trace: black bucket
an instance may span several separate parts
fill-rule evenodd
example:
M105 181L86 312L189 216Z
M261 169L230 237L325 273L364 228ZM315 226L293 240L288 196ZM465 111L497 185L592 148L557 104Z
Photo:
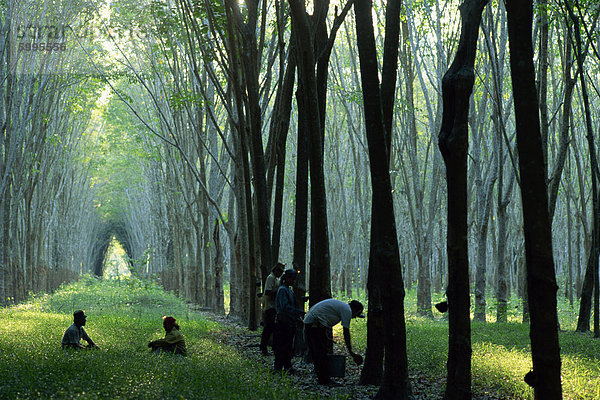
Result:
M338 377L343 378L345 375L346 356L344 355L332 354L328 354L328 366L329 376L334 377Z

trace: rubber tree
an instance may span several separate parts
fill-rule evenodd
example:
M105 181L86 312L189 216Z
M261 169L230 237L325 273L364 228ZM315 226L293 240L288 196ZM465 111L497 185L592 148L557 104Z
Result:
M365 124L369 155L372 189L372 219L369 264L368 286L369 292L369 319L383 319L383 324L370 324L368 329L368 345L374 345L374 336L380 341L382 332L384 353L375 352L384 356L384 370L380 388L375 398L382 399L408 399L411 391L408 379L408 365L406 349L406 328L404 318L404 301L405 293L400 260L389 166L391 145L392 119L397 71L400 26L399 21L401 0L388 1L386 8L386 22L381 86L379 82L379 74L373 24L371 0L356 0L354 5L365 118ZM371 354L368 350L367 355L368 359L363 370L376 370L381 363L380 359L371 360Z
M325 23L329 5L329 0L315 0L313 15L309 17L304 3L297 0L289 0L293 32L295 32L299 90L297 94L299 113L299 143L308 144L308 161L310 172L311 240L310 275L309 279L310 307L320 301L331 297L329 236L324 168L323 140L325 112L327 70L332 47L338 30L349 8L348 3L334 21L330 34L328 36Z
M265 158L262 140L262 120L259 90L259 52L257 40L257 28L259 5L256 1L247 2L247 22L243 17L237 2L226 1L226 9L238 35L235 41L230 39L231 51L237 53L241 67L240 75L237 81L237 87L233 89L238 92L236 104L242 101L244 108L240 109L238 125L242 146L247 146L250 155L254 190L256 198L255 207L251 204L249 199L246 200L249 217L255 219L258 243L260 254L261 275L265 276L267 271L272 265L271 237L270 220L269 214L270 204L267 194L267 188ZM260 276L256 266L250 265L251 286L254 281L260 282ZM251 317L249 321L249 329L256 329L257 325L252 311L255 307L251 304ZM251 197L251 189L246 186L246 196ZM255 298L255 287L252 286L250 296ZM250 236L254 235L254 230L249 232ZM254 244L249 250L254 252ZM242 123L242 115L246 122ZM230 35L233 30L229 28Z
M575 13L571 1L566 1L565 4L570 22L574 52L578 67L585 114L586 136L589 152L592 188L592 215L591 244L588 257L584 281L582 289L577 331L584 332L588 331L592 308L592 291L595 299L594 316L594 336L598 338L600 334L598 304L598 258L600 254L600 200L598 196L598 182L600 178L594 140L589 99L584 71L585 55L590 42L584 47L582 43L580 19ZM595 20L599 17L597 13Z
M462 23L459 43L454 60L442 79L443 111L442 125L439 135L439 145L446 167L448 206L447 250L448 264L448 283L447 292L449 320L449 345L447 367L446 399L471 399L471 352L469 278L467 210L467 166L469 101L474 85L474 67L480 23L487 0L465 0L460 7Z
M537 93L536 91L532 36L533 2L521 0L506 0L510 55L510 65L513 91L521 189L528 295L530 315L530 333L533 369L525 378L526 382L534 388L535 399L553 400L562 398L560 369L561 365L557 320L557 288L552 247L551 223L547 207L539 207L548 204L548 198Z

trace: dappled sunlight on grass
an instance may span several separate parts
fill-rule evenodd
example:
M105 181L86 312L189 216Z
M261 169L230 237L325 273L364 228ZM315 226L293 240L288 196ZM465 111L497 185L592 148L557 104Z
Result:
M600 355L600 339L594 339L591 333L584 334L570 331L560 333L560 338L562 361L563 390L565 394L564 399L600 399L600 361L598 358Z
M32 296L29 302L0 310L0 399L76 398L127 398L154 399L173 398L206 399L317 399L319 395L298 391L290 380L272 376L262 364L251 360L234 348L223 344L220 339L227 328L208 320L187 306L182 298L164 291L158 284L130 277L103 280L85 275L80 281L64 286L53 295ZM532 399L532 390L523 382L523 376L532 368L528 325L516 322L502 323L484 323L472 321L472 369L474 398ZM448 322L443 314L433 310L434 319L416 316L414 312L406 312L406 325L409 372L412 379L443 384L445 378L448 341ZM579 334L567 331L560 333L563 368L562 368L564 399L600 399L600 340L593 339L591 334ZM161 317L168 314L175 317L186 339L189 357L150 354L146 342L165 336ZM61 350L60 343L64 331L72 322L72 311L85 308L88 317L85 329L101 349L81 352ZM357 352L364 354L367 340L367 319L353 319L351 325L352 345ZM564 327L572 324L568 307L560 309ZM342 327L338 324L334 329L334 339L343 347ZM516 316L517 308L513 306L511 315ZM408 302L415 300L411 291Z
M287 381L275 378L261 365L246 358L232 348L213 341L210 333L220 329L219 325L188 309L183 301L150 283L130 278L120 281L105 281L87 277L66 287L44 300L36 300L38 305L30 309L15 307L0 309L0 317L4 323L0 327L0 399L81 398L90 399L134 398L145 399L182 398L191 399L307 399L316 397L300 392ZM146 345L149 340L163 337L162 314L174 315L186 339L189 355L185 357L150 353ZM72 322L72 309L84 308L88 317L85 329L100 348L96 350L73 351L61 349L60 343L65 330Z
M483 343L474 343L473 348L473 381L475 385L497 389L509 395L511 399L533 399L533 391L523 380L524 375L532 369L531 355L529 351L515 348L510 349L493 343L487 342ZM563 399L578 399L583 400L600 399L600 363L597 359L584 356L563 355L562 354L562 373Z
M563 397L566 399L579 399L583 400L600 399L600 362L596 359L591 359L587 357L566 355L562 357L563 392L567 394Z
M129 277L121 277L117 279L103 280L87 275L79 281L64 287L48 298L44 305L45 310L70 313L77 309L83 309L91 313L98 312L123 313L128 315L147 316L159 316L175 312L185 315L190 311L182 300L171 294L165 293L158 284Z
M503 393L510 394L510 398L519 399L526 399L532 397L533 392L523 380L524 375L530 370L532 365L530 353L514 348L509 350L503 346L488 342L473 343L472 354L473 383L478 386L491 388L500 390Z

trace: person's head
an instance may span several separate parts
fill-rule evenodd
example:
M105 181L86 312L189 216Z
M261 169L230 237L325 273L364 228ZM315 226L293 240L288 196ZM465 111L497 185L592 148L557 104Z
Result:
M85 325L86 320L87 316L86 316L84 311L82 310L78 310L73 313L74 323L76 326L80 327Z
M174 327L177 329L179 329L179 327L177 323L176 322L175 318L174 318L170 316L164 316L163 319L163 326L166 332L170 332L173 328Z
M299 271L289 268L291 269L286 269L283 273L281 278L284 284L288 285L293 285L299 273Z
M284 264L280 262L279 262L273 267L272 272L277 278L281 277L285 269L286 264Z
M352 318L364 318L363 312L364 308L361 302L357 301L358 300L353 300L349 302L350 307L352 311Z

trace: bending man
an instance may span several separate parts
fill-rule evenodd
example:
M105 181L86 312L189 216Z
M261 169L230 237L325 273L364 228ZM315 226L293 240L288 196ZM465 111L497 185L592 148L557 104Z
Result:
M326 299L316 304L309 310L304 319L304 328L307 344L314 364L314 368L319 384L331 384L328 368L327 355L328 343L327 330L341 322L343 329L343 334L346 347L349 353L357 364L362 364L362 357L352 351L350 332L350 322L352 318L364 318L363 311L363 306L359 301L353 300L349 303L345 303L339 300L333 299Z

